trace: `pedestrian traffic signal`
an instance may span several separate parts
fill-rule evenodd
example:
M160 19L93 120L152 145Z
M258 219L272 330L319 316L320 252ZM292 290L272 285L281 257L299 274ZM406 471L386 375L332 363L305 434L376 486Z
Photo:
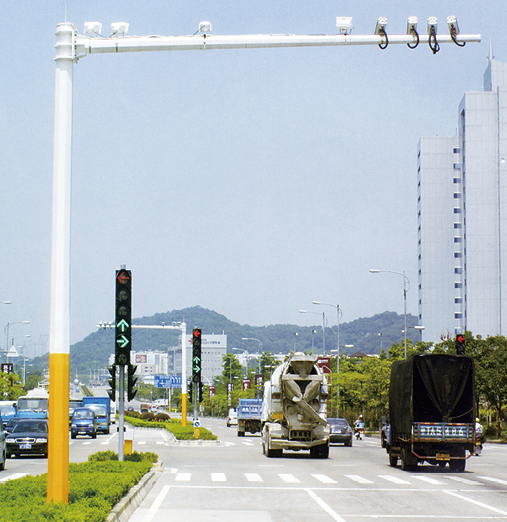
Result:
M201 381L202 354L201 351L201 329L193 329L193 337L192 341L193 345L192 360L192 378L193 382L198 383Z
M127 371L127 398L129 402L133 400L137 392L134 388L137 382L137 377L134 376L138 366L134 365L128 364Z
M131 340L131 326L132 318L131 309L132 297L131 293L132 287L132 280L131 271L122 268L116 271L116 303L115 326L115 364L121 366L127 366L130 362Z
M458 334L456 337L456 354L459 355L465 355L465 336L462 334Z
M109 384L111 388L111 389L107 390L107 392L111 400L111 401L115 402L116 398L116 365L113 365L107 368L111 376L111 379L108 379Z

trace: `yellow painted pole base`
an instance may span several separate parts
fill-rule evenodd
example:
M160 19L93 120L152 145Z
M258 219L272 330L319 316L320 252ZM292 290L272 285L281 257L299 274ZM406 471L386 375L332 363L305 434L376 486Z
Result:
M48 466L47 501L68 504L69 484L69 419L68 415L69 407L69 353L52 353L49 358L50 373L49 400L49 423L48 446Z

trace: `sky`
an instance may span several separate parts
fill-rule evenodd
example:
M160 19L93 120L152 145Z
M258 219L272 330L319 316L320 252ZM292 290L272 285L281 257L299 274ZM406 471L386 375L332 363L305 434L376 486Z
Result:
M67 20L83 33L85 21L102 21L104 37L112 22L129 22L129 35L188 35L196 33L200 21L211 21L213 34L336 34L336 16L353 16L355 34L372 34L379 16L388 18L387 34L405 34L407 16L418 16L420 32L425 32L428 16L438 17L440 33L447 33L446 16L456 14L462 34L482 34L482 43L444 44L435 56L425 43L413 51L405 45L331 47L106 54L86 56L74 66L72 176L70 339L73 344L95 331L97 322L114 320L114 274L123 265L132 270L134 318L200 305L240 323L258 326L272 324L319 325L324 311L331 326L336 323L336 308L311 304L314 300L341 306L341 323L391 310L403 314L403 277L389 273L371 274L369 268L405 273L408 278L407 312L417 315L417 146L420 136L457 134L458 105L465 91L480 91L491 43L496 60L507 61L507 6L504 0L476 1L347 1L259 0L250 3L227 0L198 1L68 0L2 2L0 78L0 194L3 202L0 232L0 301L11 300L11 305L0 305L1 349L5 349L8 323L9 339L31 356L48 350L50 291L55 58L56 25Z

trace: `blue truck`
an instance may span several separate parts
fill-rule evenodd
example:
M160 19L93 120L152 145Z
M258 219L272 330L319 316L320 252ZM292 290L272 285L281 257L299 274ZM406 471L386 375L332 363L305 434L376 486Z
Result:
M43 388L37 388L27 392L25 396L19 397L17 401L17 418L31 418L44 419L48 418L48 413L49 393Z
M88 396L84 396L82 400L83 404L83 408L88 408L93 409L97 418L97 431L104 433L109 434L110 430L110 425L111 401L109 397Z
M261 432L261 423L262 399L240 399L237 411L237 433L238 437L245 436L245 432L253 433Z

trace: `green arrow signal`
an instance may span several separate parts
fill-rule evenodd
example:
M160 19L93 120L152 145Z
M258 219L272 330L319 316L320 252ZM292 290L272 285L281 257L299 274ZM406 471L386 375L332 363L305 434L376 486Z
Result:
M197 357L197 356L193 358L193 362L196 364L200 363L200 357Z
M124 348L129 344L129 340L126 336L122 335L121 337L117 338L116 343L121 347L119 348Z
M124 319L122 319L117 325L117 327L121 332L125 332L130 326L128 322Z
M197 365L196 364L193 368L193 371L196 373L200 371L200 367Z

